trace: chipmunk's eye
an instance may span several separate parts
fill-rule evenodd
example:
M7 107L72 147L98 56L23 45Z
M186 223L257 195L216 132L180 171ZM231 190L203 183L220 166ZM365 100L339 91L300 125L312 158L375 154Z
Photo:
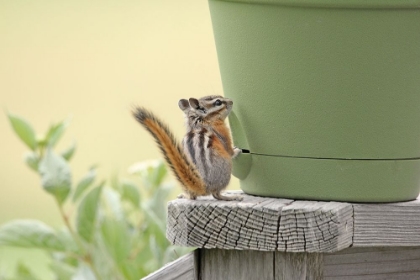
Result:
M214 102L214 106L218 106L222 105L222 102L218 99Z

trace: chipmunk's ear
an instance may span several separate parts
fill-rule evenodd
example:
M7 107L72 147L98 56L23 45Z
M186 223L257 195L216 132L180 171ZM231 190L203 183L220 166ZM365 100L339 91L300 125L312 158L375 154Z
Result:
M181 110L185 112L185 111L189 109L190 107L188 100L184 99L180 99L182 100L179 100L178 105Z
M198 100L194 98L190 98L189 101L190 106L195 109L198 109L200 107L199 102Z

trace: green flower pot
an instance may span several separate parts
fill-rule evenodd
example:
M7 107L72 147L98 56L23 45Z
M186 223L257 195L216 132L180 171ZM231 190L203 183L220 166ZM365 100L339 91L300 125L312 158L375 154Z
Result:
M235 145L251 152L240 156L234 162L234 175L239 178L243 192L256 195L300 199L329 200L361 202L389 202L411 200L418 196L420 185L420 0L209 0L210 9L225 96L234 100L234 111L230 118Z

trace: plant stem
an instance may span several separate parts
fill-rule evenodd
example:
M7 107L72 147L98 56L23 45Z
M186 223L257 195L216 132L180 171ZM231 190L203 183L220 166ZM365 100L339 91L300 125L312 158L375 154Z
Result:
M64 212L62 205L56 200L61 216L64 222L72 237L77 244L79 248L82 252L84 254L86 254L86 250L83 244L73 229L71 225L68 217Z
M77 244L82 253L82 260L89 265L97 280L101 280L102 279L100 275L93 262L91 254L87 250L77 234L76 233L70 223L68 216L66 215L62 206L59 202L60 201L56 200L59 210L63 220L73 239Z

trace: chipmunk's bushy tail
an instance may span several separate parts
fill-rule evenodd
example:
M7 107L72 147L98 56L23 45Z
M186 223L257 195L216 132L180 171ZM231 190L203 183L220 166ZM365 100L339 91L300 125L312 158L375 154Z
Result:
M151 133L170 167L178 180L186 190L187 193L197 196L206 194L206 190L204 182L194 165L192 164L183 151L181 147L166 124L165 124L151 112L144 108L140 107L135 107L132 112L132 113L135 118L145 129Z

